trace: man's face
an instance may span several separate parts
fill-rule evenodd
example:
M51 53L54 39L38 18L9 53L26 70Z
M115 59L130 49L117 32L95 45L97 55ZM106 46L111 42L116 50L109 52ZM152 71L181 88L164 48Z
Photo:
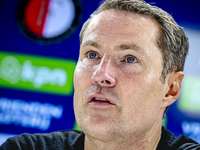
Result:
M127 136L135 134L135 135L144 133L161 123L164 109L161 104L166 93L166 84L163 84L161 80L162 64L162 55L156 44L156 38L158 34L158 26L157 22L150 18L144 16L113 10L107 10L94 17L85 32L83 38L80 48L80 56L75 70L74 79L75 92L74 97L74 107L76 119L79 126L84 132L87 135L98 138L105 139Z

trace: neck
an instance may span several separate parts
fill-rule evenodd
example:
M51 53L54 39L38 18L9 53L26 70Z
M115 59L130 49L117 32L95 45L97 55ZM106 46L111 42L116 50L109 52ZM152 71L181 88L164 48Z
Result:
M85 138L85 150L119 150L123 149L134 150L156 150L158 144L160 139L161 133L161 124L157 124L155 128L150 129L147 133L143 133L138 135L129 136L116 138L112 138L116 140L106 140L108 139L102 140L103 139L99 140L98 138L91 137L86 135Z

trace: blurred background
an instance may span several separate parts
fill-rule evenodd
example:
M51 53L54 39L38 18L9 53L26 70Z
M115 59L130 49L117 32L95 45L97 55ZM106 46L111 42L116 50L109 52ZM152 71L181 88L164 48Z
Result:
M78 129L75 119L73 109L73 74L79 51L79 33L82 25L93 11L98 7L101 1L97 0L14 0L10 1L6 0L0 0L0 145L8 138L23 133L44 133L74 128ZM169 109L163 124L177 136L182 133L200 143L200 49L200 0L194 0L187 1L179 0L145 0L150 4L155 5L165 10L173 16L180 26L182 26L188 37L190 42L190 49L185 66L185 76L182 87L181 96Z

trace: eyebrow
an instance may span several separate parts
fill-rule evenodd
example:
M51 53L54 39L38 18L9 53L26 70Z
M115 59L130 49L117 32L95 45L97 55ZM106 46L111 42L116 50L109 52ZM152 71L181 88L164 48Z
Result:
M102 47L96 42L89 40L85 42L83 42L82 46L85 46L83 47L88 46L92 46L98 49Z
M119 46L118 45L117 50L128 50L128 49L136 51L140 53L144 52L143 51L143 49L137 45L135 44L124 44Z

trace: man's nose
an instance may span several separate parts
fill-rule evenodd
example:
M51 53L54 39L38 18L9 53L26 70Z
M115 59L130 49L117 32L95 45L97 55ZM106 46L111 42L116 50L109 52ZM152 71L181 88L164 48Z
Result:
M91 81L92 79L93 84L98 84L103 87L114 87L116 83L116 82L114 74L113 65L111 64L111 60L104 60L102 59L100 64L99 65L96 69L92 76Z

